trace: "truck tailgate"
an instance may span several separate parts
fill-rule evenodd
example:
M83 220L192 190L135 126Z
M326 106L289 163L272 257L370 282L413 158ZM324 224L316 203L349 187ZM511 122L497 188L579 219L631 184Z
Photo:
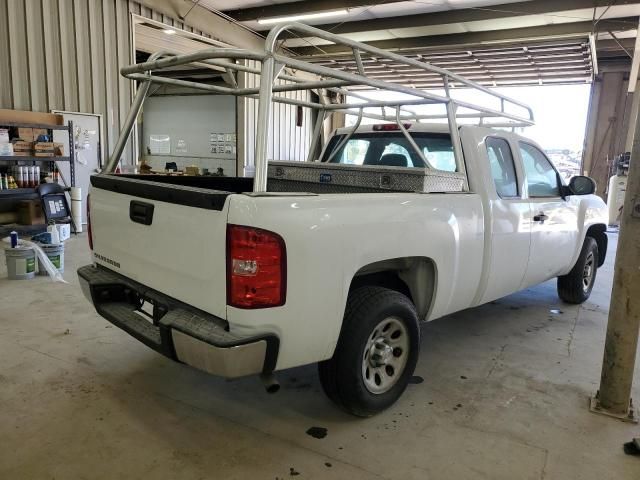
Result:
M226 242L227 204L226 199L231 193L184 186L171 185L143 180L100 175L91 178L92 188L90 194L91 220L94 259L96 263L171 297L222 318L226 318Z

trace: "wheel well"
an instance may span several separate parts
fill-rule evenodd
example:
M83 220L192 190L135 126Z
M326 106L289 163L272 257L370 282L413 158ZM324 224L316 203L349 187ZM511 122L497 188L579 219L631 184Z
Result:
M604 264L606 257L608 242L608 238L606 234L607 227L603 224L596 224L589 227L586 233L586 237L591 237L596 241L598 248L598 257L599 261L597 266L600 267Z
M402 258L390 259L377 262L367 265L359 269L354 276L350 285L349 292L363 286L378 286L397 291L407 296L414 304L420 319L426 318L430 310L435 291L436 279L436 267L432 259L425 257L404 257Z

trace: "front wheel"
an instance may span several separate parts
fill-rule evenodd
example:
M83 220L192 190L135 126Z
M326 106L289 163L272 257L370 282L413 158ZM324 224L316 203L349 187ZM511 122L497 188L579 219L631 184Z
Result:
M571 271L566 275L558 277L557 288L559 297L565 302L575 304L580 304L584 302L589 298L595 282L599 258L598 246L595 240L590 237L586 237L580 254L576 263Z
M368 417L386 409L396 401L406 389L418 359L420 335L417 314L411 301L401 293L381 287L361 287L349 295L341 333L333 358L319 363L319 374L323 389L330 399L346 411L357 416Z

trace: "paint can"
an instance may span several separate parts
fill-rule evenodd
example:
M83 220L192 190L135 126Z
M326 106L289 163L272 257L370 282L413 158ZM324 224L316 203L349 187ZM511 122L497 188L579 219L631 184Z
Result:
M40 246L50 260L60 273L64 272L64 243L57 244L49 244L51 245L44 244L40 245ZM38 268L38 275L48 275L47 271L39 261Z
M19 246L15 248L5 248L5 257L7 266L8 278L14 280L32 279L35 275L36 265L36 258L35 251L31 248Z

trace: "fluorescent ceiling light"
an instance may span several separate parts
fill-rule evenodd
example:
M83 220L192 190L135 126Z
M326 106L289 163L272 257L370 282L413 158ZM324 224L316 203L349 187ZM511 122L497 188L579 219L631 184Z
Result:
M307 20L335 16L348 14L348 9L339 9L341 10L336 10L320 12L286 16L266 18L262 18L257 20L259 24L272 24L287 21L292 21Z
M168 35L173 35L177 32L173 29L163 29L163 32Z

